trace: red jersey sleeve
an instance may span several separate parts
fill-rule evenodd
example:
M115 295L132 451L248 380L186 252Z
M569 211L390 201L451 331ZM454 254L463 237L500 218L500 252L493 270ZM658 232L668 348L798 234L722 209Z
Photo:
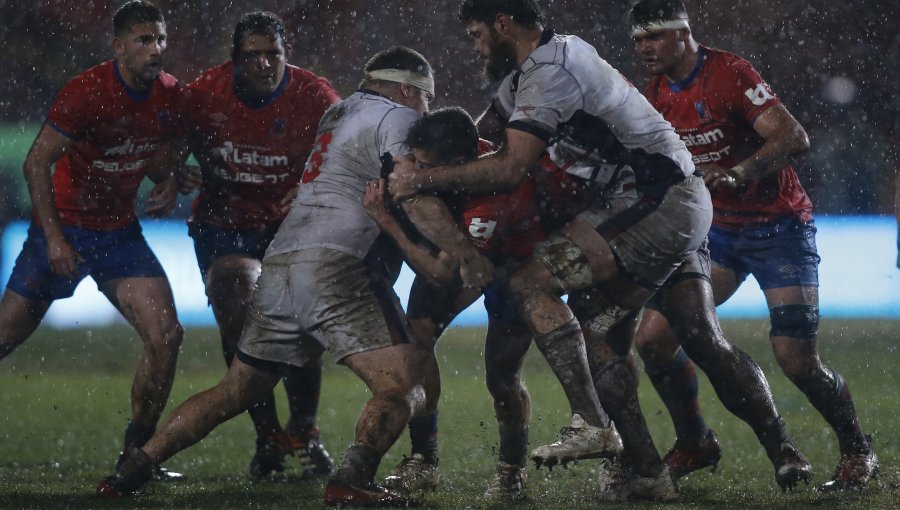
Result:
M735 85L731 90L740 95L734 99L734 104L740 104L740 113L744 120L751 126L759 115L770 107L781 103L780 99L775 95L771 88L762 78L749 62L743 59L737 58L729 66L734 75L734 81Z
M99 84L85 83L91 80L92 76L78 76L68 82L58 94L51 107L47 120L50 125L65 136L77 141L82 139L90 127L91 117L88 107L93 103L91 96L93 91L100 88Z

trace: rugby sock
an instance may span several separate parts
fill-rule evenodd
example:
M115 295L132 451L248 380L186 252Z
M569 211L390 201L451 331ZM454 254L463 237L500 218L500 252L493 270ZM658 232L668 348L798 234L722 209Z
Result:
M578 414L591 426L609 427L609 418L600 405L593 384L587 358L583 333L577 320L573 319L549 332L535 336L534 341L562 385L573 413Z
M155 426L149 426L137 424L131 421L129 421L125 430L124 441L124 445L126 450L130 448L141 448L153 435L155 431Z
M320 361L304 367L290 367L283 379L284 386L287 394L290 411L290 417L286 429L292 435L301 439L307 439L315 425L320 396L322 372L322 365Z
M528 426L514 427L507 426L501 423L499 426L500 445L499 450L499 461L521 467L525 467L526 463L527 448L529 431Z
M804 392L814 407L819 411L835 432L838 438L841 452L859 454L869 452L869 444L860 427L853 399L850 393L849 388L842 376L828 367L823 367L828 379L824 381L816 381L823 384L798 384L799 389Z
M709 429L701 413L698 398L698 381L695 367L683 349L679 348L678 353L672 361L662 365L657 365L645 362L645 370L670 414L674 425L677 439L699 441L706 437Z
M434 413L412 418L409 423L409 433L411 441L412 454L422 454L426 461L435 466L438 462L438 413L436 410Z
M369 483L373 481L381 458L379 454L373 449L367 446L355 444L350 446L344 455L340 466L334 476L335 479L346 483Z

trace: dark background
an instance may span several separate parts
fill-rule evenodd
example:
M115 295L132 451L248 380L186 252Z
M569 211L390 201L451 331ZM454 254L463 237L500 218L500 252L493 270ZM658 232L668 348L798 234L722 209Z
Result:
M893 180L898 164L899 96L896 91L900 78L900 33L895 29L900 3L896 0L840 1L686 0L695 38L701 43L737 53L752 62L810 134L813 149L794 164L819 214L888 214L892 212ZM438 98L433 106L460 104L476 115L485 106L485 85L473 50L456 18L457 0L414 1L410 0L265 0L252 2L156 0L168 19L169 48L166 55L166 70L183 80L193 80L202 70L228 60L233 26L242 12L259 9L272 10L284 18L295 51L291 62L329 78L343 96L353 91L361 78L359 70L369 55L394 44L407 45L422 52L436 67ZM90 0L0 1L0 77L0 124L19 127L20 133L38 127L60 86L81 71L111 57L111 15L120 2ZM601 55L641 88L646 78L639 66L623 21L630 1L544 0L542 4L550 26L559 32L576 34L595 45ZM8 164L0 170L0 187L9 192L21 181L20 168ZM25 213L20 206L6 215L19 216Z

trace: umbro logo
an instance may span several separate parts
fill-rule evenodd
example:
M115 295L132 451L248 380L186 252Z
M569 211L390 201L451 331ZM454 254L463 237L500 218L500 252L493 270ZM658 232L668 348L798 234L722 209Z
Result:
M791 264L786 265L782 266L778 269L780 273L787 275L793 275L801 271L801 268L795 265Z
M220 112L217 112L210 115L211 120L217 123L223 123L228 120L228 117L224 114Z

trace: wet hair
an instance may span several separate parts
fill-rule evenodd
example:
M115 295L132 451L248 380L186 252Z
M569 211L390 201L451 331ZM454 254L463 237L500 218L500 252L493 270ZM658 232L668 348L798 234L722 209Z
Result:
M388 69L394 69L404 71L410 71L433 78L433 71L431 66L425 57L416 51L406 47L400 46L395 46L379 52L369 59L364 68L364 72L368 73L374 71ZM369 80L363 79L360 86L361 87Z
M422 118L411 126L406 139L406 144L411 148L425 151L437 159L436 164L449 164L462 160L470 160L476 158L478 154L478 131L472 118L464 109L457 107L445 107L425 113Z
M165 24L165 20L161 10L153 4L143 0L133 0L124 4L115 11L113 18L113 32L116 37L129 31L137 24L150 23L160 23Z
M542 25L544 21L543 13L535 0L465 0L459 5L458 16L459 20L464 23L471 21L482 22L491 27L497 15L502 14L508 14L518 25L530 29L535 29Z
M286 32L284 24L280 17L271 12L263 11L257 11L246 13L241 17L236 26L233 35L232 59L234 59L239 53L243 42L248 35L257 35L274 36L281 39L282 43L286 43Z
M689 19L686 8L681 0L640 0L633 5L629 12L627 20L628 28L646 26L651 23L663 21L670 21L678 19Z

